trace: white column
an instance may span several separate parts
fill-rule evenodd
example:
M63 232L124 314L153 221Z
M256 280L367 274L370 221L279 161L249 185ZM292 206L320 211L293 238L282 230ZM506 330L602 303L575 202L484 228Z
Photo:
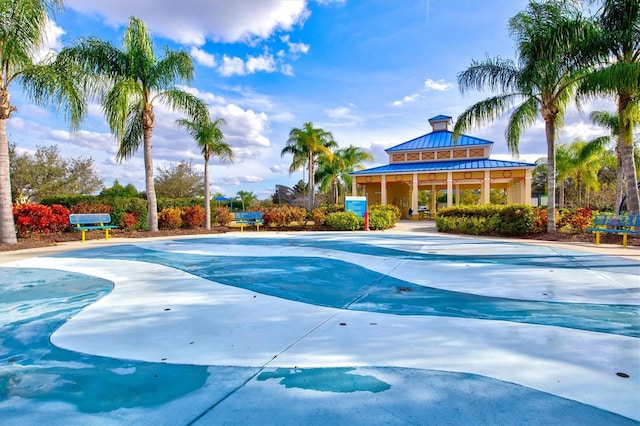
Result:
M418 185L418 176L416 172L415 174L414 172L412 181L411 198L411 208L416 216L418 213L418 192L419 194Z
M382 175L381 178L381 201L381 205L387 205L387 199L386 180L386 175Z
M523 203L527 205L531 205L531 198L532 184L532 171L527 169L524 181L525 188L524 186L524 198Z
M490 202L490 182L491 184L490 177L490 171L485 169L484 174L483 187L481 193L482 191L482 203L485 204L489 204Z
M358 178L354 177L352 179L352 189L351 187L352 192L352 196L357 196L357 179Z
M453 205L453 185L452 172L448 172L447 175L447 207L452 207Z

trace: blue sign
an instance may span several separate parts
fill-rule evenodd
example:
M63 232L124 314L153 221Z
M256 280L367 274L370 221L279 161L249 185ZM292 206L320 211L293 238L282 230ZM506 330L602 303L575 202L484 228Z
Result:
M365 213L367 210L367 198L364 196L345 196L345 210L350 211L356 213L360 217L364 217Z

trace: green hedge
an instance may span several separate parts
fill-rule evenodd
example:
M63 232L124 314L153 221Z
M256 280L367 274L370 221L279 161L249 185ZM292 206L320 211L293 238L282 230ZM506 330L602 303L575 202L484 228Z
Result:
M353 231L363 229L364 225L364 219L360 217L354 212L346 211L348 212L338 212L327 214L325 222L328 226L337 230L347 231Z
M498 234L512 236L525 235L533 232L536 218L534 210L531 206L522 204L512 204L510 205L492 205L462 206L440 209L435 219L438 231L470 234L474 235L491 234Z

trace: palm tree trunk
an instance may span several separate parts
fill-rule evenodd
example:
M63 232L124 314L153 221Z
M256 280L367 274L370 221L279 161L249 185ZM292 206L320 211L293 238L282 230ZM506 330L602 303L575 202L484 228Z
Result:
M205 225L205 229L210 231L211 227L211 215L210 198L209 177L208 160L207 155L205 155L204 172L204 191Z
M555 204L556 196L555 157L556 152L555 141L555 115L551 114L545 116L545 130L547 145L548 188L548 199L547 214L548 218L547 227L547 233L556 233L556 225L555 216L556 208Z
M150 232L158 232L158 222L157 203L154 182L153 170L152 147L151 138L152 140L152 128L144 129L144 156L145 178L145 185L148 207L148 226Z
M9 157L8 142L6 130L6 118L0 118L0 243L7 244L17 244L17 239L13 215L13 207L11 193Z
M618 108L618 114L620 122L620 144L621 148L620 153L623 171L626 184L626 197L627 209L630 214L640 214L640 200L638 192L636 170L635 172L633 141L633 127L629 116L628 107L631 101L631 97L627 96L619 95Z
M614 205L614 212L619 214L618 210L622 201L622 197L624 181L624 173L621 154L621 148L620 144L616 147L617 161L616 186L616 189Z
M314 180L315 166L314 156L312 152L309 152L308 159L308 167L309 173L308 186L309 184L308 193L309 211L313 211L314 201L314 190L315 184Z

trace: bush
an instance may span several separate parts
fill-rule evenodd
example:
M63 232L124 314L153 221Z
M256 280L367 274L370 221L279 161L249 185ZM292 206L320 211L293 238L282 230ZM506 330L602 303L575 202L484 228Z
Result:
M119 226L124 229L128 231L132 231L136 229L139 221L139 217L137 214L133 213L125 213L123 218Z
M326 224L330 227L336 230L353 231L363 229L364 225L364 219L360 217L354 212L337 212L331 213L326 217Z
M233 214L230 212L228 207L219 206L215 206L213 210L213 215L212 220L220 226L227 226L234 218Z
M158 227L161 229L176 229L182 227L182 210L179 208L170 207L164 209L158 213Z
M183 227L188 228L193 228L202 227L205 223L206 218L206 214L204 208L198 205L183 208Z
M307 210L304 208L287 205L283 205L278 207L271 207L263 210L263 221L265 226L286 227L291 225L295 222L300 226L305 226L307 219Z
M113 211L112 206L105 204L99 203L95 203L81 202L74 205L70 208L71 213L78 214L86 214L107 213L109 214Z
M323 226L325 224L327 213L327 208L325 207L318 207L314 209L313 209L311 214L314 225L315 228L319 228Z
M505 205L498 205L463 206L440 209L436 217L436 226L440 232L458 232L476 235L497 233L504 235L524 235L532 232L538 217L531 206L519 204Z
M384 206L380 205L372 205L369 211L369 228L372 230L382 230L394 227L397 222L400 218L400 211L398 207L393 205L388 205Z
M25 236L39 234L48 234L52 232L61 232L69 226L69 210L60 205L46 206L41 204L28 204L14 205L13 210L14 219L19 236Z

